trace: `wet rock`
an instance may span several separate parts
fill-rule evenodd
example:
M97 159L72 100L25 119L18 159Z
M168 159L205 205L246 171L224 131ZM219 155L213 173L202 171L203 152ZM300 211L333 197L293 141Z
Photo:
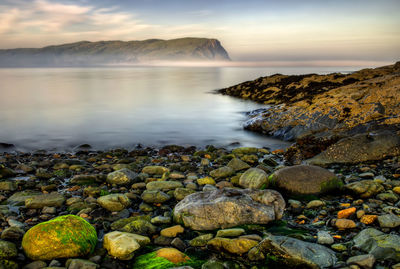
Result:
M137 174L130 170L126 168L125 168L118 170L108 174L107 177L107 182L111 184L122 185L127 185L133 183L135 179L137 176Z
M122 194L110 194L98 198L97 201L100 206L108 210L113 212L116 211L120 211L124 209L130 205L130 201L128 197L126 195Z
M187 188L176 188L174 191L174 195L175 199L179 201L183 199L187 196L191 194L196 192L195 190Z
M46 262L42 261L35 261L33 262L32 262L24 266L23 269L39 269L47 267L47 266Z
M161 191L157 190L147 190L143 192L141 196L142 200L147 203L163 203L172 198L167 194Z
M239 180L239 185L245 188L257 189L264 188L268 187L268 183L267 174L263 170L256 168L251 168L246 171L246 172L242 174Z
M153 181L146 184L146 189L149 190L162 190L166 191L169 190L173 190L177 188L182 188L183 186L184 185L180 182L178 181Z
M27 256L33 260L50 260L58 258L68 258L84 256L92 252L96 246L97 240L96 230L87 222L83 219L77 216L71 215L66 215L38 224L27 231L23 237L22 246Z
M400 236L392 234L386 234L380 231L373 228L368 228L363 230L358 234L353 239L355 246L372 255L378 260L391 260L396 262L400 262Z
M383 191L384 191L384 187L379 183L375 181L371 180L362 180L356 182L350 183L345 185L344 188L358 195L359 197L364 198L368 198L373 196Z
M210 174L211 177L219 179L220 178L225 178L230 176L234 174L235 171L230 167L228 166L224 166L222 167L211 171Z
M236 237L241 235L245 233L245 230L241 228L229 228L231 229L226 229L218 230L216 236L217 237Z
M194 230L211 230L221 228L227 228L237 226L243 224L265 224L271 221L281 219L285 206L285 202L280 194L273 190L252 190L248 189L242 190L225 188L225 189L194 193L186 197L175 206L174 211L174 220Z
M1 234L1 239L13 241L14 240L18 241L22 238L25 233L26 232L22 229L18 227L10 227L5 229L4 229L2 233Z
M208 241L209 241L214 237L213 234L209 233L211 234L206 234L200 235L194 238L189 242L190 246L197 247L202 247L207 245Z
M318 208L324 206L325 206L325 202L320 200L313 200L309 202L308 202L306 206L306 208Z
M335 221L335 225L338 229L342 230L347 229L351 229L356 227L356 223L352 220L348 219L338 219Z
M142 235L148 235L155 234L157 230L157 227L151 224L149 221L141 219L139 219L130 222L121 228L120 230L124 232L141 234Z
M252 248L257 245L258 245L258 241L253 240L245 238L236 238L232 239L226 238L221 238L217 237L215 238L210 240L206 245L211 246L218 251L225 251L234 254L240 255L246 253Z
M108 252L112 256L119 259L124 260L129 260L133 258L134 252L142 246L144 246L150 243L150 239L147 237L131 233L115 231L109 233L104 236L103 246Z
M25 200L25 205L27 208L31 208L36 209L46 207L44 206L51 207L61 207L64 203L66 199L65 198L62 194L54 192L54 193L38 195L33 196Z
M67 268L70 269L95 269L99 267L97 264L92 262L88 260L78 259L69 259L66 263Z
M70 181L71 184L84 185L90 185L95 183L99 181L100 181L100 179L99 175L75 175Z
M341 180L337 178L335 174L326 169L317 166L305 165L297 165L280 169L271 175L269 179L275 185L279 188L287 192L294 194L302 195L315 194L319 194L334 190L340 188L342 184Z
M318 155L307 161L309 164L320 165L325 165L335 163L358 163L367 161L380 160L389 156L396 156L400 154L400 138L398 135L388 132L381 132L376 134L359 134L352 137L342 139L328 148L328 149Z
M249 165L245 162L237 158L234 158L226 165L231 168L236 172L247 169L251 168L250 167L250 165Z
M184 228L180 225L174 225L176 226L169 227L164 229L160 231L161 236L170 237L175 237L179 234L184 232Z
M375 261L375 257L374 256L370 254L365 254L367 255L361 255L350 257L346 262L347 265L357 265L365 269L372 269L374 265Z
M42 195L42 193L37 191L27 190L19 192L17 192L15 193L7 199L7 203L9 204L18 205L25 205L25 201L30 198L32 198L35 196Z
M249 154L253 154L258 152L258 149L254 147L239 147L241 148L236 148L232 150L232 153L239 155Z
M330 232L324 231L319 231L317 234L317 240L318 244L329 245L333 244L334 243L334 239L333 238L329 233Z
M400 217L397 216L393 214L387 214L379 216L378 217L378 221L381 228L395 228L399 226L400 226Z
M170 268L178 266L183 266L188 265L189 267L192 263L190 257L185 254L174 248L162 248L162 249L142 255L136 258L132 268L140 268L144 269L157 268Z
M4 182L0 182L0 191L13 191L17 190L17 185L15 181L2 181Z
M214 179L210 177L203 177L205 178L201 178L197 179L197 183L199 186L208 185L216 185L216 183Z
M0 178L5 178L12 177L16 175L16 172L13 170L9 168L4 166L5 165L0 164Z
M169 169L165 167L159 166L147 166L142 169L142 173L145 173L151 175L161 175L167 172L169 172Z
M260 254L269 254L275 256L283 263L289 267L327 268L334 266L337 261L335 254L333 251L321 245L302 241L300 240L284 236L274 236L270 235L262 241L254 248L249 251L248 255L251 260L257 260L265 256Z
M12 259L16 257L18 253L17 250L16 246L14 243L2 240L0 240L0 259Z

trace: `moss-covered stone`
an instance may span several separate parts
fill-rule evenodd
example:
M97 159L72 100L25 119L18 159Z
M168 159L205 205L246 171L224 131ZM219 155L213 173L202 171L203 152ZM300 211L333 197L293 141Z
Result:
M132 267L134 269L161 269L177 267L182 266L190 266L194 268L200 268L203 262L203 261L192 258L174 248L163 248L163 249L142 255L136 258L134 263Z
M95 229L86 221L82 218L74 215L67 215L55 218L49 221L38 224L27 231L23 238L22 246L27 256L34 260L49 260L57 258L69 258L87 255L93 251L97 242L97 234Z

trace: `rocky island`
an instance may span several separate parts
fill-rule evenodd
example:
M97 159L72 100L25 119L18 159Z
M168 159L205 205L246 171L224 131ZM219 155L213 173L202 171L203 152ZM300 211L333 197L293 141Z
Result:
M28 153L14 152L0 153L0 268L108 268L112 269L127 268L159 269L164 268L341 268L362 269L381 268L400 269L400 198L399 79L400 63L389 66L347 74L311 75L296 76L274 75L221 90L225 94L265 103L267 108L250 113L247 128L294 141L294 145L287 149L271 151L267 148L239 147L231 150L209 146L202 148L173 145L157 148L114 149L107 151L94 150L88 145L82 145L70 153L54 153L41 150Z
M219 41L215 39L199 38L180 38L170 40L152 39L141 41L102 41L94 42L84 41L68 44L49 46L41 48L25 48L0 50L0 67L36 67L45 66L49 67L66 66L92 66L110 64L142 64L154 61L230 61L228 54Z

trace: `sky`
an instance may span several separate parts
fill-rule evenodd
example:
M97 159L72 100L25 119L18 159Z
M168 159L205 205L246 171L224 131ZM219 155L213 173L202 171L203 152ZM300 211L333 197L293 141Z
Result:
M201 37L218 38L234 61L311 61L332 62L339 61L346 62L394 62L400 60L400 0L280 0L200 0L80 0L0 0L0 49L27 47L38 47L86 40L90 41L109 40L141 40L153 38L170 39L184 37Z

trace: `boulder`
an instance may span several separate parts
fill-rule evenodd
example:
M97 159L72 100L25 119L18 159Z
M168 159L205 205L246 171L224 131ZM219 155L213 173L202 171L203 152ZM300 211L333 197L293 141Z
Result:
M268 187L268 180L267 175L265 171L258 168L251 168L246 171L246 172L242 174L239 180L239 185L245 188L257 189L264 188Z
M259 190L222 188L224 189L217 190L198 192L187 196L176 205L174 209L174 217L175 221L194 230L212 230L222 228L228 228L244 224L266 224L270 222L281 218L285 207L285 202L281 195L276 191L272 190Z
M361 249L366 252L373 255L378 260L391 260L395 262L400 262L400 236L393 234L386 234L380 231L373 228L368 228L363 230L355 236L353 240L356 247Z
M340 179L337 178L335 174L326 169L317 166L305 165L296 165L282 168L275 172L269 177L270 183L283 190L289 193L299 195L314 195L319 194L336 189L340 188L343 184Z
M33 260L50 260L60 258L70 258L84 256L91 253L94 249L97 243L97 237L96 230L86 221L82 218L74 215L64 215L39 224L28 230L25 234L22 241L22 247L28 257Z
M329 147L324 151L316 156L308 160L307 163L317 165L326 165L334 163L358 163L362 162L380 160L390 156L395 156L400 155L400 136L390 132L382 132L375 134L359 134L352 137L342 139Z
M334 251L324 246L317 244L303 241L285 236L277 236L269 235L255 247L249 251L248 255L250 260L258 260L263 259L267 255L271 255L277 257L279 261L284 264L289 268L329 268L335 265L337 261Z

